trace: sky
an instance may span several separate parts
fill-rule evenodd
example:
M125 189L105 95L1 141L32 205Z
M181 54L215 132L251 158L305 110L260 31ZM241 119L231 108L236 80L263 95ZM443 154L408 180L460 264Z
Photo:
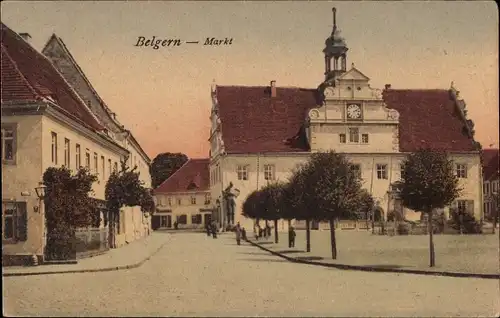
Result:
M389 83L396 89L427 88L448 89L452 80L467 104L468 115L475 123L476 139L486 147L491 144L498 148L499 137L498 48L498 9L494 1L422 1L400 2L298 1L256 2L118 1L70 1L62 2L40 1L3 1L0 20L15 31L29 33L34 47L41 51L53 32L62 39L99 94L117 115L120 122L129 128L151 158L162 152L182 152L192 158L208 157L211 101L210 92L212 84L225 85L267 86L274 79L277 86L296 86L315 89L323 80L324 60L322 50L332 28L332 7L337 7L337 23L349 48L346 65L355 64L356 68L368 76L372 87L382 88ZM201 42L155 49L135 46L140 36ZM215 46L202 46L207 37L232 39L231 45Z

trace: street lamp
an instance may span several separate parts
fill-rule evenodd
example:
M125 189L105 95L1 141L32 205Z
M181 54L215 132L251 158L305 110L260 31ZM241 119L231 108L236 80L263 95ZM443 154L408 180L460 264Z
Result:
M39 186L35 188L35 193L36 191L37 197L41 200L43 200L45 196L46 192L46 186L42 183L44 182L39 182Z
M44 182L39 182L39 186L34 188L37 196L39 199L39 204L38 206L34 206L34 212L38 213L40 209L41 202L44 198L46 193L46 186L42 183Z

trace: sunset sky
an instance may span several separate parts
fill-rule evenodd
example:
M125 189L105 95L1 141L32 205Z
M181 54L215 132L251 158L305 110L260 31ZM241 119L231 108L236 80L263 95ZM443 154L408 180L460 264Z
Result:
M352 63L371 79L371 87L383 88L389 82L393 88L431 88L448 89L452 80L467 104L469 116L475 123L476 139L486 147L494 143L498 147L499 116L498 111L498 10L494 1L378 2L210 2L48 2L15 1L2 3L1 21L15 31L30 33L34 47L41 50L53 32L61 37L98 92L126 127L130 129L152 159L160 152L182 152L191 157L208 157L209 118L211 105L210 88L213 81L220 85L266 86L275 79L278 86L295 86L314 88L323 80L324 64L322 49L332 27L332 6L337 7L337 22L349 47L348 66ZM155 50L150 47L134 47L139 36L201 42ZM207 37L233 38L232 45L212 47L202 45Z

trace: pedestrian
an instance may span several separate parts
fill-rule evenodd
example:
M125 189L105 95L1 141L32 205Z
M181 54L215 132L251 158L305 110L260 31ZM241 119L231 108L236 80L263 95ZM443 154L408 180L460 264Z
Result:
M174 223L174 229L177 230L178 228L178 223L176 220Z
M270 237L271 237L271 226L267 225L266 224L267 236Z
M210 234L210 223L207 222L206 227L205 225L206 231L207 236L210 236L211 232Z
M295 241L296 233L293 227L291 225L289 232L289 247L294 247L295 245Z
M264 237L267 241L268 237L267 232L268 234L267 228L267 224L262 230Z
M241 228L239 222L238 223L235 228L235 232L236 236L237 245L240 245L241 243Z
M255 239L257 242L259 238L259 234L257 230L257 227L254 227L254 233Z
M247 240L246 231L244 227L242 227L241 231L242 235L242 239L246 241Z
M260 226L259 224L258 227L259 238L262 238L263 236L263 231L261 227Z
M215 221L212 222L211 230L213 238L216 239L217 237L217 227Z

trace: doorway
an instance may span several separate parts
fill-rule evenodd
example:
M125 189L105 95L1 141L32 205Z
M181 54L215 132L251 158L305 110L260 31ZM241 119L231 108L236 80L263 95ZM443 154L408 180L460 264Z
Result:
M171 228L172 226L172 222L171 215L163 215L165 216L160 216L160 227L163 228Z
M212 215L207 213L208 214L204 214L204 224L206 227L206 225L211 223L212 219Z

